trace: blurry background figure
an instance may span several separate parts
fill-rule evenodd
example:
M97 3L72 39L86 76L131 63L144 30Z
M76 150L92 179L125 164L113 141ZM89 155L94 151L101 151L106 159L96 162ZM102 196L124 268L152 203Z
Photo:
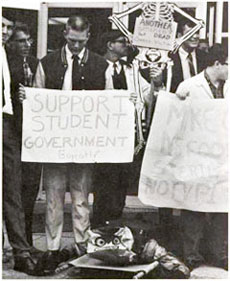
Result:
M199 73L205 68L206 64L205 65L206 57L206 53L198 48L200 40L199 31L192 36L192 37L185 41L176 53L170 56L174 64L172 70L172 77L171 88L170 92L175 92L179 84L183 81ZM184 20L178 23L178 37L181 37L188 32L194 27L194 23L188 20ZM165 76L167 75L165 72Z
M200 39L199 46L198 45L199 50L201 50L207 53L208 53L209 46L208 41L207 39Z
M10 91L10 80L8 67L8 63L6 57L5 49L5 45L12 33L13 24L14 23L3 17L2 18L2 51L3 67L3 71L6 73L4 74L8 74L8 77L2 77L2 83L3 81L2 88L2 104L3 110L4 112L4 107L8 107L9 109L10 114L12 114L12 105ZM7 262L9 260L7 256L3 250L3 262ZM4 232L2 237L3 239L3 245L2 249L4 246L4 240L5 242L4 236ZM5 72L4 70L4 63L7 69ZM4 84L8 84L8 89L5 89L6 85ZM8 78L8 82L4 81ZM8 100L9 105L6 105L7 103ZM4 60L5 58L5 62Z

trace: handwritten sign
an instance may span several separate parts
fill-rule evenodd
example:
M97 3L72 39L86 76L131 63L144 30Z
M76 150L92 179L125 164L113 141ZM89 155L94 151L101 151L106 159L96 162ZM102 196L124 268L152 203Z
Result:
M174 41L175 41L177 27L177 23L175 22L159 21L151 19L147 19L140 17L139 16L136 20L135 24L133 40L133 44L138 46L158 49L167 50L173 50Z
M227 103L225 99L213 100L204 99L196 100L188 98L184 101L179 100L175 95L163 92L159 95L143 161L139 186L139 198L143 203L159 207L166 207L208 212L226 212L228 209L228 172L227 168L228 152L227 111Z
M129 92L124 90L96 91L68 91L26 88L26 94L27 98L23 103L23 129L22 152L22 161L35 162L68 163L68 162L81 163L108 162L131 162L133 158L134 144L134 106L129 100Z

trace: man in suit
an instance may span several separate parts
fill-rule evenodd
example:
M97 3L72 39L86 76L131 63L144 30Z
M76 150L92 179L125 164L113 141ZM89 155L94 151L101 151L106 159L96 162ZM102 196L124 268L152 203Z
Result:
M20 143L16 133L15 115L11 93L11 80L7 58L5 50L5 45L12 34L12 23L3 17L2 40L3 46L2 50L3 68L3 209L5 222L9 241L13 249L14 261L14 269L28 274L33 275L35 266L34 261L32 260L30 252L31 248L26 238L25 225L25 217L22 202L22 192L21 188L22 184L21 176Z
M63 223L64 202L66 186L68 180L73 206L72 210L73 226L76 255L79 256L85 253L86 249L86 242L87 238L86 233L90 226L89 214L88 197L92 183L93 164L44 164L43 169L44 185L46 192L47 205L46 214L46 226L47 248L48 250L39 262L37 266L43 275L53 272L62 260L60 252ZM90 24L85 16L77 15L69 18L64 31L64 35L66 43L61 49L44 57L38 67L35 79L35 86L41 88L69 90L103 90L105 87L105 71L107 67L106 61L100 56L88 50L86 46L90 36L89 28Z
M170 56L174 64L172 68L172 76L171 87L170 91L174 93L181 82L201 72L205 67L206 53L198 48L199 44L199 34L197 31L190 39L186 40L175 54L171 54ZM178 26L178 36L181 37L192 29L194 25L191 21L181 21Z
M135 175L132 172L132 163L115 163L111 164L107 163L105 164L98 164L96 168L95 189L94 193L93 216L92 222L95 227L106 224L110 221L118 219L121 217L125 203L127 190L130 184L130 178ZM136 80L134 82L133 65L121 59L128 55L128 43L126 38L119 30L113 30L103 34L101 38L102 49L104 50L104 57L108 63L108 67L106 71L106 89L128 89L133 93L137 93L136 84ZM140 74L139 79L140 87L145 99L145 106L147 106L151 100L150 85Z
M9 40L8 45L8 59L12 82L12 90L11 92L15 119L16 129L16 134L21 148L22 132L22 106L18 98L18 93L19 85L22 84L26 86L32 86L33 79L38 63L38 59L30 55L31 47L33 42L30 36L29 30L27 25L23 24L18 24L14 27L12 35ZM31 246L33 245L32 234L32 225L34 204L38 193L40 180L41 170L41 165L38 163L33 163L21 162L22 182L22 201L25 214L26 234L27 240Z
M187 210L182 212L184 243L183 251L185 263L192 269L207 261L215 265L227 269L228 263L228 213L209 213L207 217L206 213L190 211ZM188 96L193 99L212 99L227 98L229 92L227 88L228 70L228 50L222 45L216 44L210 48L207 60L207 68L199 74L181 83L177 89L176 93L179 98L184 99ZM209 254L204 257L201 253L201 241L202 237L208 245ZM205 227L209 226L207 230L205 234Z

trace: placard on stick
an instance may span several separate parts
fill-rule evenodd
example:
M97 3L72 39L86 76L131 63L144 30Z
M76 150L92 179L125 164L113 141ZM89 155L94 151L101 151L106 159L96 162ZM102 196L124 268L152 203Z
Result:
M136 20L135 25L133 41L133 44L137 46L165 50L171 51L173 48L176 35L177 26L176 22L161 21L150 19L146 19L142 17L138 17Z

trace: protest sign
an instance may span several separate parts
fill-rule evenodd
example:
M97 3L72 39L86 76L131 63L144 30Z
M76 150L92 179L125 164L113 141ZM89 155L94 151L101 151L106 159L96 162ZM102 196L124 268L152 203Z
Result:
M173 50L174 46L175 36L176 38L177 22L160 21L149 18L146 19L142 17L138 17L136 20L135 24L133 40L133 44L137 46L144 47L159 49L171 51Z
M227 162L228 146L227 139L228 135L227 130L227 102L223 99L201 99L197 100L189 98L183 101L178 99L175 95L164 92L159 95L143 161L139 186L139 198L143 203L159 207L186 209L195 211L214 212L224 212L228 211L228 181Z
M70 91L54 90L30 88L26 88L26 94L27 98L23 103L23 128L22 151L22 161L35 162L66 163L72 162L77 163L112 162L131 162L133 158L134 144L134 106L129 100L129 92L124 90L88 91Z

